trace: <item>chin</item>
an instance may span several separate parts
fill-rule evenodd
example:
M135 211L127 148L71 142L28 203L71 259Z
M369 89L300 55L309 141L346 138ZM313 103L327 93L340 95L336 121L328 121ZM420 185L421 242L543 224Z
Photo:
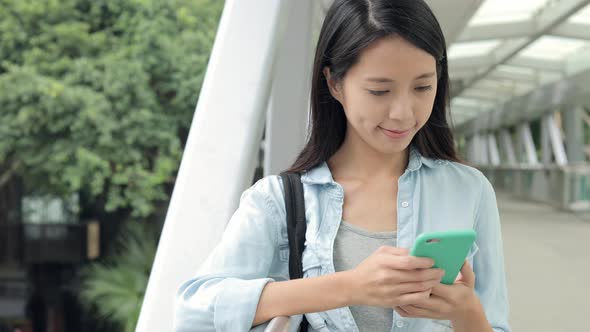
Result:
M411 142L411 138L410 140L405 140L401 142L385 144L381 144L377 147L374 147L374 148L384 154L397 154L402 152L409 148Z
M387 154L398 153L402 152L408 148L414 138L415 134L407 136L401 139L390 140L388 138L384 140L380 137L382 139L377 140L373 146L377 150L383 153Z

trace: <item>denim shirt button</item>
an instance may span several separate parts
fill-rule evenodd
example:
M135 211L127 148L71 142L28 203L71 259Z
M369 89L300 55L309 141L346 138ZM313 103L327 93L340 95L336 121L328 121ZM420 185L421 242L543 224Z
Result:
M401 204L402 207L405 208L409 207L409 202L407 201L403 201Z

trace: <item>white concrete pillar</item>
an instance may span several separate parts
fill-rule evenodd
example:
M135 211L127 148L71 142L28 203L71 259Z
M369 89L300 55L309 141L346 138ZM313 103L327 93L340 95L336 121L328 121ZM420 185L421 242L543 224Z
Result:
M495 135L494 133L490 133L487 138L488 142L489 160L492 166L499 166L501 163L501 161L498 147Z
M586 160L584 150L584 124L582 116L584 111L583 107L577 106L563 111L562 113L564 132L565 130L565 142L569 162L582 162Z
M289 167L293 162L305 143L307 129L309 109L309 98L314 45L313 30L315 17L314 10L321 10L309 0L299 0L297 1L290 1L289 18L285 35L280 44L279 56L276 64L276 68L266 122L266 128L264 152L264 175L277 174Z
M519 135L522 149L524 149L524 153L526 157L526 163L531 165L535 165L539 164L537 153L529 123L522 123L519 128Z
M543 120L544 120L544 125L546 126L548 135L549 136L552 148L552 152L555 157L555 160L558 165L565 165L568 163L568 159L566 153L563 143L561 132L557 125L554 114L553 113L545 116Z
M542 155L542 162L544 165L548 165L552 163L553 155L553 151L551 143L551 138L549 132L549 127L547 123L547 117L546 115L541 118L541 133Z
M260 145L273 76L273 68L287 13L287 4L292 1L280 0L258 0L254 1L226 0L201 91L161 236L137 326L136 332L160 332L172 330L175 293L180 285L194 275L202 263L218 243L232 214L238 205L241 194L251 183ZM227 95L227 90L233 92L230 99Z
M506 157L506 163L510 165L515 165L519 162L517 160L511 135L508 129L502 129L500 132L500 137L505 155Z

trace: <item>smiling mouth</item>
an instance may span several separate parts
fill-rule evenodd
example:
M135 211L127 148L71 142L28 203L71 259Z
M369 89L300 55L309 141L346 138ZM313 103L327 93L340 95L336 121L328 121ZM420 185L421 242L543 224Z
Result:
M412 129L400 130L393 130L380 127L382 129L386 131L390 132L394 134L404 134L410 131Z

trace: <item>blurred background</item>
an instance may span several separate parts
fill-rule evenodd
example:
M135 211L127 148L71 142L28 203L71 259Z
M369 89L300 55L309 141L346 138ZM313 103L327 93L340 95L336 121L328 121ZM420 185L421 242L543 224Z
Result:
M263 176L277 173L289 166L305 141L310 75L315 43L331 0L0 0L0 332L171 331L174 292L180 283L192 275L217 242L244 189ZM590 0L428 0L446 35L452 84L450 111L459 150L467 161L484 172L496 189L501 213L513 329L517 331L588 331L590 262L590 132Z

